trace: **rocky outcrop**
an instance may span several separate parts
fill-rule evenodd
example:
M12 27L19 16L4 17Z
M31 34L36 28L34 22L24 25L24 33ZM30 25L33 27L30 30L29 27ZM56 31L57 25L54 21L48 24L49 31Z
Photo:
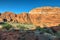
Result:
M56 7L40 7L42 8L37 8L32 10L28 13L30 13L30 18L33 24L37 25L38 26L45 27L45 26L49 27L58 25L59 23L60 25L60 20L59 22L60 18L60 8Z
M0 15L0 20L4 22L14 22L25 23L30 23L31 22L29 17L28 13L22 12L24 13L19 14L15 14L11 12L5 12Z
M11 12L5 12L3 13L2 13L0 17L2 18L4 22L9 22L14 21L15 17L15 16L16 15Z
M56 7L42 7L33 9L28 13L24 12L19 14L15 14L11 12L5 12L1 14L0 15L0 20L6 22L14 22L25 23L34 24L34 25L43 27L48 26L46 27L57 26L59 23L60 25L60 8Z
M20 14L17 14L17 18L15 18L19 21L17 22L24 23L30 23L31 22L30 19L29 14L24 12Z

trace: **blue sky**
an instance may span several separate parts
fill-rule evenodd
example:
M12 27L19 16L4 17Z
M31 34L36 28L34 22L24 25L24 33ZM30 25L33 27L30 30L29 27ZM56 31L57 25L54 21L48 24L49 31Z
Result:
M54 6L52 7L56 6L60 7L60 0L0 0L0 12L2 13L7 11L8 12L12 12L17 14L23 12L28 12L34 8L40 7L43 6Z

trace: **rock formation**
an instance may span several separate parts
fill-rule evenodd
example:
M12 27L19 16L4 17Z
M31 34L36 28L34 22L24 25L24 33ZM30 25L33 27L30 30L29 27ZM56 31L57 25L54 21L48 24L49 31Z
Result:
M42 27L47 26L49 27L58 25L59 23L60 25L60 8L56 7L40 7L42 8L37 8L32 10L28 13L30 13L30 18L33 24L37 25L38 27L38 25Z
M60 8L56 7L42 7L33 9L28 13L24 12L20 14L15 14L11 12L5 12L1 14L0 15L0 23L1 21L8 22L13 22L26 23L30 23L31 25L31 23L37 26L41 26L42 27L47 26L48 27L55 26L59 24L60 24Z
M30 23L31 22L30 19L29 14L24 12L20 14L17 14L17 18L16 18L18 22L23 23Z

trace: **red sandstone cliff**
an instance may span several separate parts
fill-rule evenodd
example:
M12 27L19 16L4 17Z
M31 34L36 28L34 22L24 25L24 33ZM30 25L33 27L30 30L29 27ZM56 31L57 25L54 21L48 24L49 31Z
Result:
M0 15L0 21L4 21L4 20L8 22L13 22L26 23L31 23L37 26L45 27L43 26L47 25L48 27L53 26L55 26L59 24L60 24L60 8L56 7L40 7L42 8L37 8L33 9L28 13L22 12L24 13L19 14L15 14L11 12L5 12Z
M37 8L32 10L28 13L30 13L30 18L33 24L37 25L38 27L38 25L42 27L46 26L46 24L49 28L51 26L55 26L59 24L60 24L60 8L56 7L40 7L42 8Z

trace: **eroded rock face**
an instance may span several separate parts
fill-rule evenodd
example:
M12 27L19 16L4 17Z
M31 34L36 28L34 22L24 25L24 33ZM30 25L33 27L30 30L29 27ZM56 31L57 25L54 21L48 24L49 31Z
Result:
M11 12L6 12L2 13L0 17L2 18L4 22L13 22L15 18L15 14L14 14Z
M0 17L0 21L7 22L14 22L25 23L30 23L30 19L28 13L22 12L24 13L19 14L15 14L11 12L5 12L3 13L2 13Z
M30 13L30 18L33 24L35 24L35 25L43 27L47 25L48 27L52 26L56 26L56 25L60 24L60 8L56 7L40 7L42 8L37 8L32 10L28 13Z
M17 18L18 22L23 23L30 23L30 21L31 23L30 18L28 13L22 12L24 13L18 14L17 13Z
M31 23L37 26L45 27L45 26L49 27L58 25L59 23L60 25L60 8L56 7L42 7L33 9L28 13L22 12L24 13L19 14L15 14L11 12L6 12L1 14L0 16L0 20L3 21L9 22L13 22L26 23Z

